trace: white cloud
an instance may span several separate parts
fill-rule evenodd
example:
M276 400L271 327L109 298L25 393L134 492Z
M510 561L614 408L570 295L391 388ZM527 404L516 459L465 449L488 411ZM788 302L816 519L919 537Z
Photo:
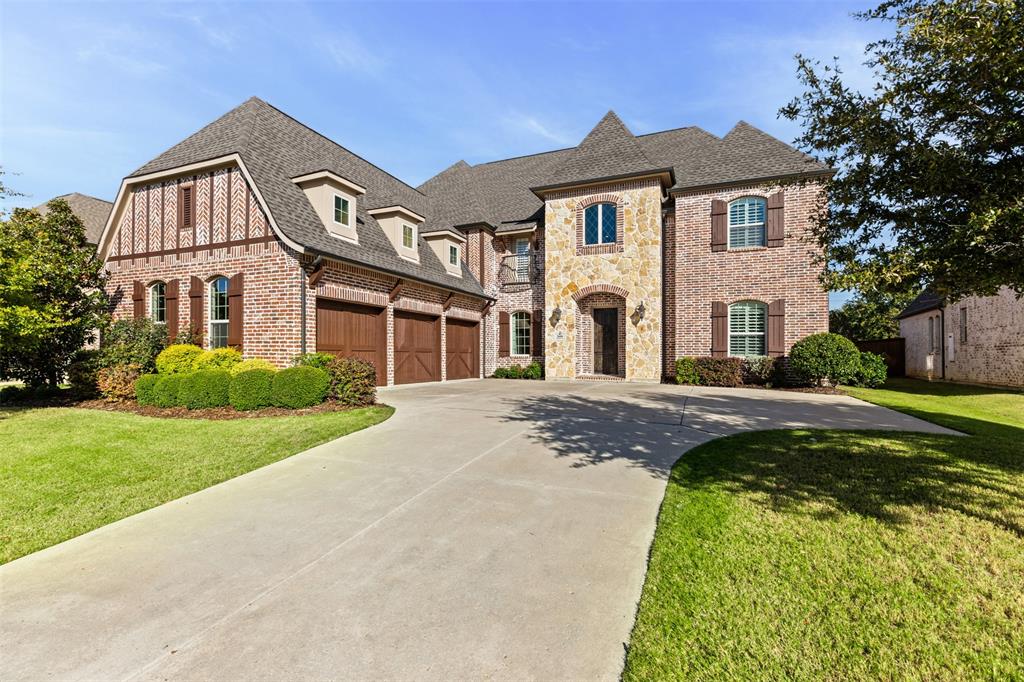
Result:
M75 54L79 61L85 63L98 63L133 75L144 76L167 70L165 65L138 54L147 47L141 35L136 30L123 27L108 26L103 28L98 28L92 31L86 44L78 48Z
M571 138L564 134L553 130L533 116L519 112L512 112L503 119L503 123L509 128L515 131L525 132L542 138L550 142L565 146L573 143Z
M333 34L330 38L324 40L321 44L322 49L329 55L337 67L344 71L365 74L373 74L379 72L384 64L384 60L372 52L352 35L340 34Z
M208 16L197 12L175 12L166 14L165 16L183 21L189 24L199 32L209 44L215 47L229 50L233 48L236 40L236 33L230 28L231 24L230 17L225 15L211 20Z

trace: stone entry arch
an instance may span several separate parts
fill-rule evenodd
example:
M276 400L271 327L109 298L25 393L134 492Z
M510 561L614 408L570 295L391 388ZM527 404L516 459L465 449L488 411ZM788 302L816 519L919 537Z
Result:
M582 288L572 296L576 303L575 322L576 337L575 342L575 369L577 377L602 376L626 378L626 300L628 292L623 288L605 284L598 284Z

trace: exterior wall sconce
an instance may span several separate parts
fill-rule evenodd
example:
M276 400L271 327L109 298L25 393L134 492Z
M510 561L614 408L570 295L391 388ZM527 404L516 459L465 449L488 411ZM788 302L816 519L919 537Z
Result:
M557 325L560 320L562 315L562 311L560 307L556 306L552 312L550 319L551 323L553 327Z
M636 315L641 319L645 316L645 307L643 302L641 301L638 305L635 310Z

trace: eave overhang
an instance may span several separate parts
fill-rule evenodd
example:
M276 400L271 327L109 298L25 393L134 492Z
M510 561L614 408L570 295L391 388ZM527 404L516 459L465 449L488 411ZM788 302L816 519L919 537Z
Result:
M531 187L530 191L543 200L548 193L568 189L590 187L628 179L635 179L658 178L662 185L663 189L670 187L675 184L675 176L673 167L659 168L646 171L608 176L567 182L535 187Z

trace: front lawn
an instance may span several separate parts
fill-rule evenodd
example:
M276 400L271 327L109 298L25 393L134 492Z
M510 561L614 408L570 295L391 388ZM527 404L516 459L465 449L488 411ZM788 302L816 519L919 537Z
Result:
M1024 679L1024 412L1024 394L906 381L850 393L970 433L968 437L899 433L798 430L748 433L712 441L685 454L674 468L660 514L643 594L627 657L624 679Z
M376 406L354 410L297 416L219 421L155 418L123 413L70 408L0 409L0 564L98 527L266 465L332 439L384 421L394 412L390 407Z

